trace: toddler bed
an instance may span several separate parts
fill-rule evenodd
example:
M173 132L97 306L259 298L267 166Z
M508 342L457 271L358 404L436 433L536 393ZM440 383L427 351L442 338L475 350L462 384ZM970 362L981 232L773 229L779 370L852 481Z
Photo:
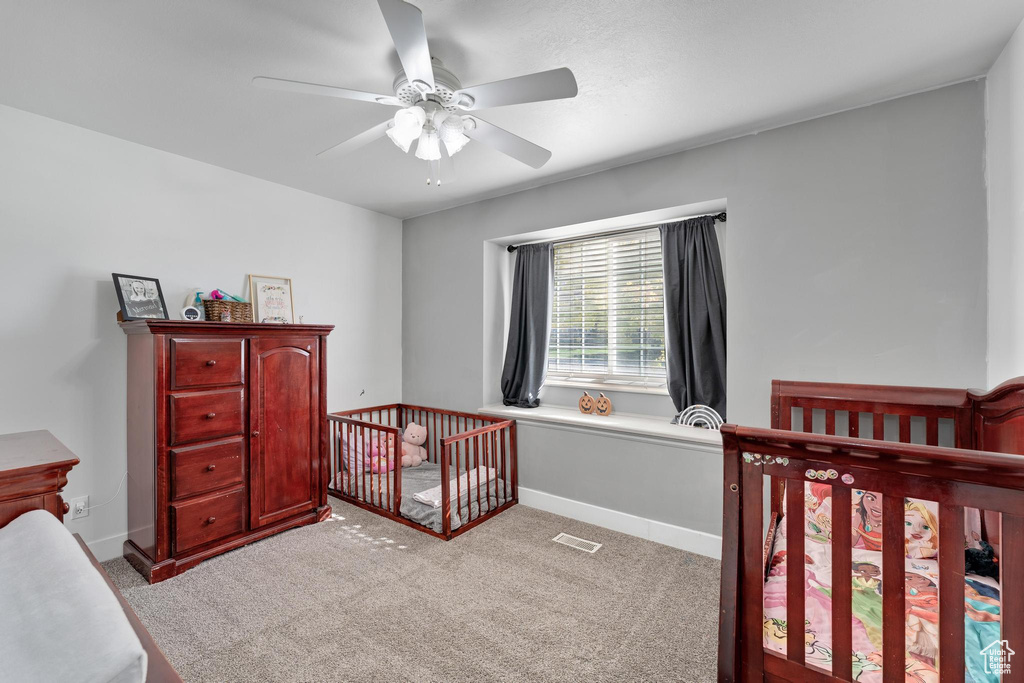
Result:
M725 487L719 657L719 681L1024 681L1024 651L1015 663L1012 650L1024 643L1024 457L1005 451L1020 451L1024 441L1024 381L1018 378L986 394L949 389L774 382L771 430L724 425ZM765 482L770 495L765 517ZM802 425L804 433L792 432L791 425ZM856 438L865 432L876 439Z
M330 426L330 493L346 501L446 540L462 533L517 503L518 493L515 422L467 413L399 404L328 414ZM403 436L410 442L419 442L409 452L418 450L423 459L419 465L402 466ZM420 438L407 438L412 433Z

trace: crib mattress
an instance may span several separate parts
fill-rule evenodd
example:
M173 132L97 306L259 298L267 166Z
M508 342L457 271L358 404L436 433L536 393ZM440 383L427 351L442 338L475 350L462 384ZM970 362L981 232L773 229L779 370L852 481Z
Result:
M403 468L401 472L401 488L400 515L405 518L439 533L443 532L442 507L436 508L413 499L414 495L437 486L441 483L441 466L434 463L425 462L418 466ZM451 504L451 530L455 531L465 523L502 505L511 500L511 487L507 483L504 488L500 479L491 480L487 487L485 478L481 477L479 496L475 485L463 490L457 501L455 486L450 490ZM375 506L393 510L393 498L384 474L372 476L368 471L365 475L357 474L354 485L340 487L342 491L363 499L364 486L367 494L365 499Z
M827 671L832 670L831 593L831 499L829 486L808 484L805 511L805 664ZM906 679L938 683L938 563L929 550L915 546L908 535L908 555L905 559L906 593ZM881 681L882 647L882 552L870 542L874 535L855 534L852 552L853 680L867 682ZM967 573L965 577L965 682L970 683L997 683L998 675L986 673L983 649L1000 638L999 583L990 578ZM764 589L764 620L763 641L766 649L785 654L787 633L786 524L780 523L772 547L772 558ZM863 492L855 491L852 524L858 525L857 511ZM911 522L912 503L919 503L925 511L929 504L923 501L908 501L907 524Z

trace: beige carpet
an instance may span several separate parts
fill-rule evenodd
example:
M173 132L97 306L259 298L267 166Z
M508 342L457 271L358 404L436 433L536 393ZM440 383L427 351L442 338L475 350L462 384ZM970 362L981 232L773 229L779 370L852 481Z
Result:
M150 587L122 558L104 565L185 681L713 681L715 674L719 566L716 561L518 505L448 543L334 500L335 520L287 532L211 560L180 576ZM560 531L606 544L594 555L551 542Z

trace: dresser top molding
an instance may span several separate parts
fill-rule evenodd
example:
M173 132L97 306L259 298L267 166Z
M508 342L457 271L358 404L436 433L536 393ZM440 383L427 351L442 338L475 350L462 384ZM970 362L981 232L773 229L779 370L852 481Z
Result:
M305 334L322 335L330 334L335 325L289 324L238 322L155 320L134 320L118 323L126 334L182 334L211 333L231 335L292 336Z
M79 463L79 458L47 430L39 430L0 435L0 471L8 475L37 471L68 470Z

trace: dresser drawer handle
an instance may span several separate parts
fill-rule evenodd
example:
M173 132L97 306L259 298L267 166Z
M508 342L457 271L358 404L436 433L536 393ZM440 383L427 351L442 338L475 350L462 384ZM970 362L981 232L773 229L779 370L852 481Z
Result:
M260 432L258 430L254 430L251 432L251 436L254 438L259 437Z
M216 469L216 465L214 464L209 464L207 468L207 470L212 472L213 471Z
M208 518L207 523L212 525L216 521L216 517L212 516Z
M217 414L213 412L209 412L211 413L206 414L206 419L213 419L216 415Z
M209 359L206 363L207 366L212 366L216 365L217 361L212 359L210 361Z

